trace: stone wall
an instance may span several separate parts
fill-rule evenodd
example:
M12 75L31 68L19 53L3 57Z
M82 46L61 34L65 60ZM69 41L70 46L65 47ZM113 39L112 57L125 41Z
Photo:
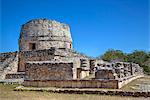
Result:
M85 60L85 58L88 59L87 56L81 54L73 51L74 50L65 49L51 48L49 49L41 50L31 51L27 51L19 52L19 64L18 71L20 72L24 72L25 70L25 63L28 61L49 61L54 60L55 62L55 60L59 62L62 61L71 61L75 63L73 64L77 67L76 68L80 67L80 62L79 60L84 58Z
M116 96L114 95L119 96L124 96L139 97L146 97L142 99L148 100L146 99L148 99L149 96L150 98L150 92L133 91L115 90L117 89L97 89L91 88L93 89L83 88L84 89L77 88L73 89L75 88L69 88L71 89L65 88L58 88L60 89L56 88L51 88L37 87L39 88L35 87L26 87L20 86L16 88L13 90L18 91L35 91L46 92L59 93L63 93L67 94L65 93L72 94L94 94L103 95L107 95L114 96L112 95Z
M22 51L28 51L34 49L29 45L35 44L34 50L39 50L48 49L52 47L59 48L66 48L71 49L72 47L72 40L70 32L70 29L68 25L55 21L50 20L46 19L35 19L28 22L23 25L22 26L20 34L19 43L19 50Z
M42 63L38 62L39 63L29 62L31 63L26 63L25 68L26 69L25 72L26 75L25 80L69 80L73 79L73 63L51 63L47 62L49 63L43 62Z
M115 79L115 74L114 76L115 72L113 70L109 70L105 69L106 70L98 70L95 74L95 78L98 79L103 79L107 80L111 79Z
M21 72L17 73L12 73L6 74L5 79L24 79L25 75L25 73L24 72Z
M18 52L10 52L6 53L0 53L0 79L5 79L6 74L12 73L16 73L17 72L18 64Z
M54 50L55 52L54 48L50 48L52 49L44 50L30 51L19 52L19 61L18 72L25 72L25 63L28 61L48 61L54 59Z
M32 86L45 86L68 87L91 87L100 88L98 87L107 88L118 88L118 84L121 86L127 82L131 77L135 77L137 75L142 75L143 69L137 64L121 62L117 62L113 63L106 62L100 59L93 59L83 54L77 52L71 49L72 47L72 40L69 26L65 24L50 20L44 19L35 19L26 23L22 26L18 43L19 43L19 52L5 53L0 53L0 79L8 79L25 78L25 85L27 86L31 85ZM91 80L90 73L95 76L96 80ZM87 78L88 80L82 80ZM97 79L102 79L98 81ZM117 82L122 82L120 84Z
M113 62L115 63L101 64L101 65L96 67L96 70L95 75L96 79L114 79L123 80L121 81L126 80L131 77L138 75L143 75L143 68L141 67L137 64L125 62Z
M28 86L43 87L52 87L67 88L110 88L117 89L118 87L118 81L116 80L35 80L37 81L29 80L25 80L24 85L24 86Z
M120 88L134 80L141 77L144 77L144 75L137 75L133 76L130 78L124 81L120 81L118 84L119 89Z

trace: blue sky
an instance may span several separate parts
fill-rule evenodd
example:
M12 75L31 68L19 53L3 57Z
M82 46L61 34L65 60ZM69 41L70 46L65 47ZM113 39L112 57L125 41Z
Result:
M94 56L95 57L102 54L107 50L111 48L121 50L127 53L129 53L136 49L150 51L149 40L150 39L149 30L148 20L149 16L148 0L1 0L0 13L0 52L5 52L14 51L18 50L18 41L21 25L32 19L39 18L45 18L54 20L62 22L67 24L71 27L71 31L73 40L73 45L74 49L78 51L86 54L90 56Z

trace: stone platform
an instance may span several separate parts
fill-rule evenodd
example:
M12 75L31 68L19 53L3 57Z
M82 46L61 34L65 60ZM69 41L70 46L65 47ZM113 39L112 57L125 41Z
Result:
M19 86L15 88L14 91L34 91L45 92L43 91L47 92L58 93L62 93L77 94L91 94L106 95L111 95L126 96L138 97L142 97L149 98L150 96L150 92L142 92L128 91L124 91L116 89L99 89L87 88L89 89L85 88L80 89L82 88L57 88L47 87L43 88L45 87L40 88L34 87L27 87Z

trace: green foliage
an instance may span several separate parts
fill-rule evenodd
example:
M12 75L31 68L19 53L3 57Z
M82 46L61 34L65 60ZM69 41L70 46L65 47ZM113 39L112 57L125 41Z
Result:
M102 59L106 61L127 61L126 56L121 50L117 50L109 49L108 52L107 50L105 54L101 56Z
M147 53L143 51L139 51L135 50L133 53L129 54L128 55L128 61L140 64L141 65L143 65L145 61L146 62L149 58L148 53Z
M128 55L128 61L131 62L138 63L142 68L143 66L143 68L145 72L150 73L150 53L148 52L135 50L133 53L129 54Z
M140 67L143 67L143 69L145 72L150 74L150 66L143 65Z
M136 50L133 52L129 54L126 54L121 51L122 50L116 50L110 49L104 53L101 57L101 59L105 60L106 61L110 61L108 62L112 61L116 61L131 62L136 63L140 65L142 68L143 66L144 71L150 73L150 52L148 52Z

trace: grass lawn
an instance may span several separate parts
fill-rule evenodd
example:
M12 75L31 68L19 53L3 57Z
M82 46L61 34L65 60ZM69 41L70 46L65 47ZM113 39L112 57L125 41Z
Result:
M112 96L97 95L81 94L69 94L55 93L43 92L27 91L13 91L13 89L18 85L6 85L0 84L0 100L148 100L148 98L140 97L141 98L132 97L128 97Z
M136 79L137 80L134 80L121 88L121 90L130 91L139 91L135 89L132 89L132 87L137 87L137 84L144 84L142 85L146 84L150 85L150 76L144 76L144 77Z

